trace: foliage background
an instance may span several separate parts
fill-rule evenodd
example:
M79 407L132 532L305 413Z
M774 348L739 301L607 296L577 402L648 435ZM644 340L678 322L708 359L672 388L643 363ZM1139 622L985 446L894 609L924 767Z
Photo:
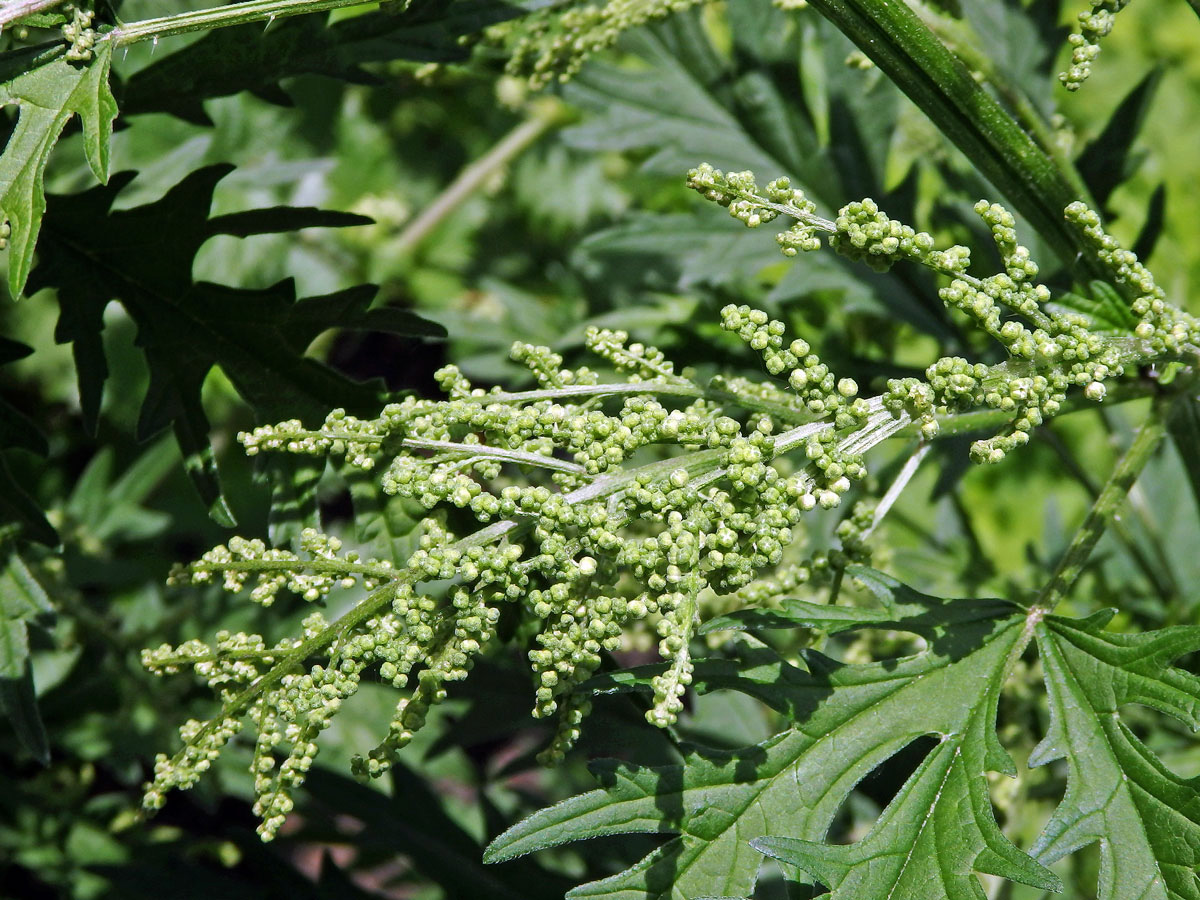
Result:
M888 308L897 286L830 264L813 273L779 260L768 235L742 232L685 194L680 173L701 158L772 177L771 162L813 167L814 192L827 210L864 193L942 233L970 239L964 208L988 189L878 73L841 66L851 47L814 16L804 20L801 74L794 46L773 45L751 3L733 0L631 34L569 87L533 97L489 55L431 71L419 59L368 64L380 83L367 86L310 74L283 81L290 108L244 91L203 101L208 124L161 112L122 116L111 169L139 173L116 201L121 210L153 202L198 167L221 162L237 167L214 190L213 215L285 204L357 212L374 225L209 240L194 259L194 278L256 290L294 276L300 297L379 283L378 305L412 309L447 328L446 342L336 329L321 332L307 351L354 379L381 378L388 389L433 394L432 371L451 358L475 379L521 386L522 371L504 361L512 340L546 343L577 361L586 324L619 326L702 369L760 370L749 352L718 334L716 310L729 301L762 303L837 359L866 373L926 364L955 329L944 317ZM139 790L154 752L173 744L181 712L205 710L205 697L185 679L161 682L140 670L139 649L229 627L283 634L286 622L211 592L165 589L166 571L225 538L188 481L172 436L134 437L150 374L131 319L116 303L106 308L103 338L110 374L94 435L86 428L70 347L55 342L56 294L50 287L1 308L5 335L34 349L3 367L3 397L47 438L43 454L9 448L3 458L60 534L61 548L22 551L50 599L31 629L33 675L50 758L43 766L5 725L0 734L0 895L15 897L179 896L276 897L559 897L569 885L628 865L654 843L640 836L604 839L530 861L483 867L486 841L524 813L592 786L585 758L629 754L625 741L640 717L629 701L602 702L573 761L547 774L531 764L544 733L526 715L526 679L519 653L498 654L438 717L390 782L363 787L347 778L349 755L370 744L392 700L368 688L334 724L302 807L282 841L265 848L255 839L239 757L148 823L138 817ZM1017 596L1036 588L1115 456L1107 428L1123 434L1140 411L1121 409L1056 422L1024 453L1001 468L966 469L964 442L926 467L880 533L877 565L929 593ZM1200 282L1194 187L1200 180L1200 28L1181 2L1142 0L1124 13L1086 90L1066 99L1005 30L992 50L1071 124L1076 152L1096 136L1126 92L1156 66L1163 75L1132 152L1139 165L1111 197L1115 234L1133 244L1156 189L1166 186L1166 223L1149 264L1173 298ZM1200 526L1175 449L1167 449L1137 485L1122 541L1110 536L1072 603L1075 614L1118 604L1135 627L1197 621ZM203 380L203 400L230 504L244 535L268 535L270 490L233 438L256 419L219 367ZM558 116L548 133L488 179L416 246L405 246L405 228L462 170L530 116ZM860 128L862 159L805 152L796 120L761 100L764 80L797 89L816 120L831 96L851 111L823 125ZM748 699L715 694L696 702L680 734L710 744L758 741L773 732L771 715ZM844 814L846 836L862 832L907 775L902 761L858 789ZM1179 774L1200 775L1200 748L1148 713L1139 731ZM72 194L92 185L77 132L61 141L46 178L51 194ZM125 85L201 37L135 46L114 65ZM649 66L653 78L678 79L670 101L644 115L621 99ZM354 534L345 486L328 480L322 494L327 523ZM1064 876L1078 897L1092 896L1095 855L1080 853ZM409 541L402 511L361 538L399 550ZM638 763L675 759L667 739L638 730ZM124 2L123 18L164 15L189 3ZM1032 817L1009 828L1027 842L1043 824ZM839 146L818 123L812 136L820 147ZM1043 819L1052 806L1053 784L1043 784ZM1023 13L1010 1L1000 20L1014 23ZM766 879L763 896L782 896L781 882ZM909 297L933 292L915 275ZM1019 728L1005 737L1016 746L1030 738ZM1034 49L1058 45L1043 33Z

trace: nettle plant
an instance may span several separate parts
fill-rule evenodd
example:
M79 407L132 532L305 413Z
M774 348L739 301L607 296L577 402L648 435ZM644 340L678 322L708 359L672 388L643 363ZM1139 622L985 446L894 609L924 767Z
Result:
M601 787L536 812L491 841L490 863L592 837L637 832L676 835L625 871L574 889L573 897L751 897L766 856L779 861L796 895L862 899L996 897L1062 891L1055 862L1098 844L1097 897L1200 898L1200 783L1175 774L1123 720L1127 706L1142 705L1200 729L1200 678L1175 662L1200 649L1200 625L1127 632L1112 629L1113 609L1076 619L1058 614L1140 474L1170 434L1194 469L1200 322L1169 297L1137 255L1106 231L1095 200L1044 120L957 30L953 12L916 4L816 0L765 13L782 21L820 15L848 37L959 149L1007 203L978 200L973 228L991 239L998 265L891 217L871 198L846 203L831 218L782 172L762 186L753 174L698 162L685 183L750 229L769 227L794 267L825 253L881 273L927 269L963 348L909 375L882 378L836 370L810 336L747 302L723 305L718 325L756 355L760 375L712 373L608 326L586 328L588 363L569 366L554 348L518 341L510 354L536 384L525 390L478 386L453 364L436 371L440 398L398 397L368 418L338 408L313 421L310 402L303 413L238 435L249 456L315 458L377 497L401 499L422 509L416 548L398 561L311 526L287 547L235 536L171 573L172 586L217 584L260 605L310 603L298 633L275 641L242 630L144 650L143 665L159 675L189 670L216 692L217 711L181 726L182 747L157 757L144 805L154 811L200 780L232 741L247 742L261 838L273 839L295 805L330 724L365 681L395 688L395 713L352 766L364 780L382 776L478 661L515 644L528 656L532 716L554 723L539 759L553 765L575 753L597 694L626 693L643 705L647 727L674 731L692 693L741 692L771 709L780 730L766 741L729 752L679 743L680 762L663 767L600 760L592 767ZM1147 412L1038 592L1004 599L930 597L871 567L879 527L941 440L970 435L970 461L1007 467L1041 427L1065 414L1148 398ZM22 116L1 162L13 293L25 288L45 199L37 166L73 113L81 114L92 170L106 178L107 133L117 109L107 87L111 52L125 41L354 4L263 2L99 30L81 8L62 18L66 43L7 87ZM537 88L586 72L584 60L628 31L694 4L614 1L603 7L557 4L486 30L475 52L487 60L503 48L511 70ZM913 745L924 754L866 831L838 843L837 816L864 778ZM1054 763L1065 770L1065 788L1031 842L1016 842L1027 796L1000 779ZM1063 85L1078 89L1121 3L1097 2L1081 16ZM218 171L177 194L195 206L197 247L210 234L248 234L262 223L205 218ZM1017 769L1001 711L1048 723ZM64 258L62 231L53 234L31 283L73 291L53 265ZM337 324L381 325L356 298L322 306ZM198 483L220 512L211 459L194 445ZM114 288L140 323L154 323L151 296ZM159 332L151 376L182 384ZM655 643L661 663L621 668L622 650ZM885 443L907 447L881 479L871 451ZM112 222L143 235L156 221L146 206ZM294 209L289 227L354 222ZM106 215L119 184L76 204ZM293 345L308 332L303 312L279 331ZM421 323L393 315L382 328L421 334ZM60 84L51 119L36 89ZM195 423L186 408L173 421L183 442ZM834 547L823 549L813 535L833 521ZM253 370L230 373L249 399ZM289 297L279 315L323 299ZM1065 267L1043 282L1040 263ZM383 11L402 25L412 10Z

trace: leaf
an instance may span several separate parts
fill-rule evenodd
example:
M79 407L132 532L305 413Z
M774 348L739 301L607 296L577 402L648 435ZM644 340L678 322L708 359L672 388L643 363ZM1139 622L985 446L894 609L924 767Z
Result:
M375 386L353 382L303 354L312 340L329 327L356 328L427 337L442 336L442 328L399 309L367 309L377 289L367 284L323 296L298 299L290 279L257 291L191 280L192 260L202 245L215 234L245 235L310 227L361 224L364 217L304 208L279 208L208 218L214 188L233 168L219 164L193 172L158 201L132 209L112 211L111 206L132 175L116 174L110 185L78 194L50 197L39 264L31 277L31 285L56 287L61 310L55 339L73 343L85 421L94 431L107 372L101 335L105 307L116 298L138 327L137 342L146 355L151 377L138 422L138 438L146 440L168 425L173 427L190 474L216 520L230 525L234 518L222 495L199 392L212 366L218 365L261 419L320 418L331 408L376 409L381 398Z
M111 132L118 109L108 83L112 42L100 41L87 65L73 62L62 56L40 64L0 86L0 106L17 103L20 111L17 124L0 158L0 213L10 224L8 282L11 295L15 298L23 293L33 262L34 251L46 206L43 179L50 153L70 119L79 114L82 121L85 151L90 168L101 183L108 181Z
M1200 887L1200 778L1183 779L1166 768L1120 719L1121 706L1136 703L1177 718L1194 732L1200 729L1200 677L1170 665L1176 658L1200 649L1200 626L1180 626L1134 635L1105 633L1112 610L1079 621L1048 616L1035 630L1052 714L1049 731L1030 757L1031 767L1065 758L1068 772L1067 792L1033 849L1034 856L1048 864L1092 843L1100 843L1099 900L1136 897L1146 900L1198 900Z
M1131 251L1143 262L1148 261L1152 255L1164 228L1167 196L1165 183L1160 183L1153 192L1148 203L1146 217L1136 240Z
M1078 292L1070 292L1060 295L1055 303L1047 304L1048 308L1061 309L1083 315L1089 319L1088 326L1091 331L1131 333L1139 320L1132 312L1129 306L1109 283L1097 280L1089 283L1086 294Z
M46 517L40 505L30 497L14 477L5 459L0 455L0 522L18 522L24 527L23 536L49 547L57 546L60 542L58 534Z
M62 511L75 527L84 531L89 540L101 544L117 538L136 540L149 538L165 529L170 518L164 513L144 508L146 499L179 463L178 451L171 441L163 439L152 444L126 470L119 478L113 479L113 448L107 445L92 460L79 477Z
M804 627L818 629L832 634L866 625L874 625L891 622L893 616L887 611L814 603L793 598L783 598L778 609L745 609L708 620L699 628L698 633L702 635L721 630L750 630Z
M1132 146L1140 133L1164 73L1162 67L1156 67L1147 74L1121 101L1098 136L1087 144L1077 160L1077 167L1099 205L1106 206L1114 189L1135 173L1139 160L1132 152Z
M273 24L265 32L259 23L220 29L132 75L122 91L122 107L127 113L168 112L193 123L210 123L201 101L247 90L276 102L288 102L288 96L278 87L281 79L307 74L323 75L355 83L378 84L379 78L362 68L363 64L403 60L446 62L466 59L468 52L459 38L521 13L520 6L488 0L415 0L402 12L378 11L326 24L323 15L302 15Z
M11 447L24 449L44 457L48 451L46 438L31 420L5 400L0 397L0 447L5 448ZM24 358L34 352L32 347L0 336L0 366L16 360Z
M881 196L884 169L899 100L898 92L882 78L864 88L860 73L848 73L841 47L846 43L831 25L821 23L821 44L816 50L827 88L830 121L838 139L835 146L822 148L811 113L795 104L796 64L782 62L801 55L793 18L775 10L762 13L771 25L773 52L781 64L770 67L746 52L736 57L733 69L718 56L692 13L682 13L662 24L628 33L620 44L644 65L634 69L592 62L565 88L568 100L592 113L580 124L561 133L567 144L587 150L648 150L644 169L676 179L701 160L730 170L753 169L763 180L785 174L830 212L851 196ZM770 265L783 263L771 230L750 231L702 212L698 214L637 215L585 239L584 252L606 262L620 254L622 278L630 275L630 257L652 276L667 277L671 288L692 289L698 284L741 285ZM873 312L894 315L945 340L953 336L932 281L915 267L899 267L881 276L827 253L790 264L769 298L779 305L818 290L837 290ZM749 44L754 12L729 11L740 42ZM890 212L903 218L912 210L891 205Z
M50 764L50 753L47 736L37 705L31 669L27 662L21 675L15 678L0 675L0 707L8 717L21 744L45 767Z
M49 751L46 736L37 707L30 663L27 631L28 623L51 618L54 611L43 588L29 571L20 556L10 548L0 575L0 707L8 716L22 744L44 765L49 764Z
M864 572L895 609L915 614L894 616L885 626L929 635L930 649L911 658L848 666L811 651L804 655L807 672L760 648L741 660L698 661L694 683L698 690L736 689L761 700L794 720L795 727L762 743L729 753L691 749L682 765L648 768L608 760L592 767L603 787L540 811L507 831L489 846L485 860L498 861L581 838L635 832L678 835L621 874L577 888L568 897L645 899L751 895L761 860L749 843L772 834L813 842L822 841L846 795L871 771L918 738L932 734L942 741L883 816L871 846L883 843L900 856L925 847L926 832L892 827L931 812L926 799L933 779L952 780L956 809L938 809L940 828L956 812L957 856L946 864L946 879L967 884L971 870L1001 873L1044 888L1057 888L1057 880L1005 840L991 815L985 771L1013 772L994 732L995 705L1009 658L1020 642L1023 619L1002 601L943 601L916 593L881 575ZM942 897L923 890L893 896ZM916 869L901 872L897 884L914 874ZM887 896L886 891L857 896Z

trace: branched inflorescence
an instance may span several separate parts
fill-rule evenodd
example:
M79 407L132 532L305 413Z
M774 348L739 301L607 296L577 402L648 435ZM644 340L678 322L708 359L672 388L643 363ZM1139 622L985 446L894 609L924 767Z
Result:
M1079 30L1069 35L1068 42L1072 50L1070 67L1059 75L1059 79L1068 91L1077 91L1090 75L1093 62L1101 50L1100 40L1111 32L1117 14L1128 4L1130 0L1091 0L1090 9L1078 14Z
M867 558L877 511L861 502L838 529L841 550L799 553L805 513L837 507L866 473L864 453L911 424L925 440L937 436L940 416L989 408L1009 424L1002 433L971 448L975 460L993 462L1028 439L1031 429L1058 411L1071 388L1099 401L1108 381L1136 363L1196 353L1200 335L1196 320L1168 305L1146 269L1101 230L1098 219L1083 207L1067 210L1120 282L1135 294L1136 333L1120 338L1093 334L1081 316L1057 312L1005 209L983 202L975 208L994 237L1004 270L982 279L969 274L966 248L937 249L932 237L892 220L870 200L850 204L828 221L783 178L760 192L752 175L700 167L690 173L688 183L752 228L784 215L795 223L779 236L785 255L816 249L823 231L836 251L883 269L905 259L933 267L947 278L940 296L1008 350L1008 361L994 367L949 356L930 365L923 378L892 379L878 397L864 398L855 380L835 374L805 340L787 337L785 324L745 305L722 309L722 326L760 356L766 378L715 377L705 383L623 332L591 328L586 345L614 377L586 367L568 368L552 349L518 342L511 353L536 379L536 389L514 393L476 387L453 365L436 373L445 399L406 398L367 420L334 410L316 430L290 420L239 436L248 453L282 452L330 457L355 470L377 470L381 490L427 508L419 546L401 566L362 557L332 537L307 530L296 552L236 538L171 576L176 583L219 583L267 606L284 590L314 603L341 589L360 593L350 610L330 623L318 609L303 620L303 634L269 645L260 635L220 633L212 646L197 641L145 651L145 665L162 674L190 667L215 690L223 706L214 718L182 727L183 750L158 760L145 804L157 808L169 789L191 787L247 721L254 731L253 771L263 838L275 835L317 751L319 735L365 678L388 683L402 693L380 745L353 763L360 776L380 775L492 641L506 615L529 623L534 716L558 722L544 760L559 760L577 738L589 704L578 687L633 635L655 634L666 665L654 681L648 721L663 727L676 721L692 672L689 648L701 613L736 604L767 604L804 584L838 583L846 563Z
M949 282L938 291L942 300L1004 346L1010 358L1004 365L991 367L956 357L943 357L927 368L924 378L890 379L881 402L896 415L908 414L929 440L938 434L938 415L988 407L1010 414L1009 424L998 436L973 443L970 456L977 462L1000 462L1010 450L1027 443L1032 429L1059 411L1071 387L1081 387L1086 398L1099 401L1107 394L1106 380L1122 376L1130 363L1195 354L1200 342L1200 322L1168 303L1148 270L1101 228L1099 216L1079 202L1065 209L1067 219L1079 226L1119 284L1128 285L1137 295L1130 308L1140 319L1133 334L1119 339L1092 332L1086 317L1049 308L1050 290L1036 281L1040 270L1025 247L1018 244L1013 215L999 205L981 201L974 208L989 229L1003 265L1003 271L981 278L969 274L970 252L962 245L937 250L932 236L890 218L870 199L847 204L832 221L818 217L813 204L781 178L760 190L751 172L724 173L706 164L689 172L688 186L729 209L731 215L752 228L782 215L796 222L777 237L786 256L819 245L814 232L827 231L832 249L883 272L902 259L922 264L946 276ZM805 247L794 241L797 231L805 235Z
M306 531L299 552L268 548L258 540L234 539L172 575L174 583L218 583L268 605L282 589L317 602L336 589L364 588L368 595L334 624L315 612L304 621L305 635L268 647L258 635L219 635L214 646L194 641L145 652L146 666L163 674L190 666L219 693L223 713L207 723L189 722L182 732L186 747L173 758L160 757L146 803L158 807L168 789L190 787L247 720L256 729L254 771L264 838L275 834L317 750L317 737L367 674L404 691L383 741L354 765L359 775L379 775L424 723L429 709L446 697L448 684L465 678L507 610L540 623L529 656L534 678L534 716L556 718L558 731L544 758L559 759L576 739L589 704L573 689L601 666L603 652L619 649L630 629L653 629L668 667L656 680L648 720L662 727L675 722L691 675L689 648L702 598L734 592L782 562L806 511L837 506L854 481L866 476L862 453L904 425L875 402L859 398L854 380L836 377L804 341L784 339L784 324L746 306L723 309L723 325L760 353L774 382L716 379L705 386L675 369L662 352L609 329L589 330L586 343L622 380L609 384L587 367L568 369L550 349L517 343L511 356L530 370L540 387L520 393L478 389L453 365L437 372L446 400L404 399L367 421L336 410L314 431L293 420L241 435L247 453L278 452L332 456L357 469L380 468L380 489L430 509L419 548L401 568L343 551L338 539ZM479 529L460 539L446 528L439 510L476 519ZM801 466L776 467L778 455L799 450Z

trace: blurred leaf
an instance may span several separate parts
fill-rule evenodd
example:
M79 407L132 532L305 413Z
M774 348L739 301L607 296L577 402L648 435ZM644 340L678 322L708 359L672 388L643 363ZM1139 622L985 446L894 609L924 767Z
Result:
M1139 259L1144 262L1149 260L1155 249L1165 224L1166 202L1167 195L1165 182L1159 184L1150 196L1145 220L1134 244L1132 250Z
M68 122L78 113L83 123L84 147L91 170L102 183L108 180L110 138L118 108L107 83L113 43L105 41L97 43L91 60L85 64L69 61L62 55L47 61L39 59L35 66L0 85L0 106L16 103L20 110L18 122L0 158L0 214L10 225L8 280L11 296L18 297L23 293L33 262L34 251L46 206L42 177L51 152ZM0 71L4 70L4 60L0 60Z
M80 527L84 529L89 539L101 543L120 537L130 540L146 539L167 527L167 515L143 508L146 499L179 463L178 449L168 440L159 440L146 449L118 479L113 480L113 448L109 446L102 448L80 475L63 510Z
M481 864L482 846L446 814L442 801L416 773L398 762L392 768L393 790L392 798L321 767L314 768L306 784L312 797L360 820L366 828L356 836L356 845L365 850L385 849L403 854L425 875L444 889L446 900L473 900L484 897L496 900L558 900L571 884L571 880L545 870L535 862L523 861L508 871L489 870ZM420 810L419 821L411 817L412 810Z
M49 547L58 546L59 537L57 532L47 519L40 505L26 493L22 486L18 484L11 471L6 460L0 455L0 522L16 522L24 526L23 536Z
M0 706L7 716L21 744L44 766L50 764L50 749L45 729L37 705L31 670L27 660L22 672L17 678L0 675ZM5 635L0 633L0 655L5 653ZM5 623L0 622L0 632L6 629Z
M1200 446L1200 398L1194 395L1194 390L1190 396L1181 396L1174 404L1168 424L1169 433L1178 451L1188 478L1198 509L1200 509L1200 454L1196 451Z
M1132 147L1139 135L1162 78L1163 69L1159 66L1147 74L1121 101L1098 136L1085 147L1077 161L1077 167L1100 207L1106 207L1114 189L1126 180L1136 171L1138 160L1132 153Z
M28 623L53 617L53 608L44 590L15 551L9 547L0 578L0 706L8 716L18 737L27 750L44 765L48 765L50 758L48 742L38 709L30 664L27 630Z
M20 448L44 457L48 451L47 440L35 423L6 401L0 397L0 448ZM34 352L32 347L0 336L0 366L26 357Z

